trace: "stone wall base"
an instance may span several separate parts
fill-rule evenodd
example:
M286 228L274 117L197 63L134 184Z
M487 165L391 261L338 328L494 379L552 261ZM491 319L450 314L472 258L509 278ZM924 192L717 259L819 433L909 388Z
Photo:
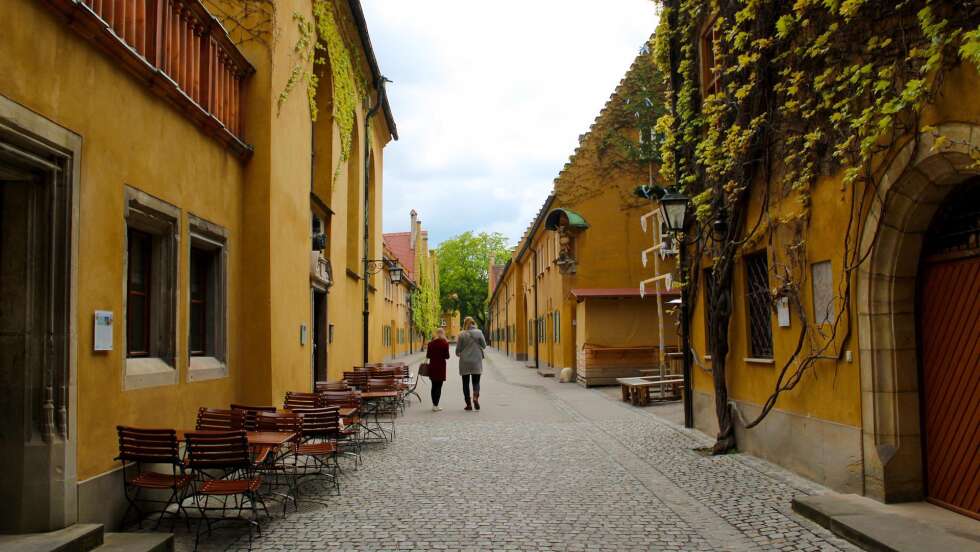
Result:
M747 431L742 421L736 417L736 433L739 450L758 456L795 472L811 480L843 493L863 494L862 436L860 428L796 414L774 409L760 425ZM713 395L696 391L693 393L694 415L696 428L712 436L718 434ZM744 419L752 419L762 410L759 406L741 401L735 401Z

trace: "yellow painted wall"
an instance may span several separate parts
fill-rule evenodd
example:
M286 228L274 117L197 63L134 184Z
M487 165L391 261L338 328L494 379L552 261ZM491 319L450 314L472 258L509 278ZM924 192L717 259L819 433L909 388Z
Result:
M80 481L115 467L116 424L191 427L198 406L234 399L239 373L234 369L228 378L187 384L187 303L187 213L194 213L226 228L229 233L229 260L232 267L242 262L245 252L236 246L242 241L243 165L232 155L107 57L65 26L43 3L26 0L12 0L4 8L4 32L0 37L0 94L82 136L82 144L77 303L78 355L78 476ZM128 184L182 209L177 338L179 383L170 386L122 392L125 353L123 303L123 262L125 242L124 188ZM105 353L92 352L94 310L112 310L116 316L113 351ZM230 321L242 317L239 271L230 269L228 305ZM235 332L229 331L228 362L236 366L242 358Z
M861 387L859 361L857 319L850 320L852 337L845 347L852 352L853 362L827 360L818 362L804 377L797 388L782 395L776 405L776 409L805 416L810 416L856 427L861 426ZM800 321L794 315L789 328L779 328L773 315L774 362L770 364L746 362L748 343L744 295L745 291L744 266L740 263L736 268L733 292L735 299L729 338L731 345L728 361L728 379L730 396L734 399L759 405L772 393L778 373L795 348L800 329ZM808 271L812 263L831 260L835 285L838 289L843 282L842 230L846 228L850 218L850 195L841 184L841 174L821 180L812 192L812 204L806 263ZM962 67L946 75L943 92L935 105L925 109L921 125L960 121L980 121L980 101L964 101L964 97L978 99L980 80L976 71L968 67ZM703 289L699 294L692 322L692 343L700 355L706 355ZM694 373L695 389L713 395L713 387L710 373L696 367ZM813 318L812 287L807 273L801 296L808 317ZM758 186L746 220L755 223L762 203ZM792 213L798 209L794 197L783 200L780 213ZM856 277L852 282L852 305L856 313ZM710 427L714 420L696 420L699 427ZM785 253L776 250L778 260L785 261ZM758 244L753 250L760 250L765 244ZM710 360L704 360L705 366L710 367ZM770 254L770 268L774 260Z
M461 330L461 312L454 312L452 313L444 313L442 316L442 320L441 324L446 334L446 339L454 343Z
M512 262L501 276L495 289L490 290L491 294L489 307L494 316L491 326L491 330L498 330L502 338L494 343L494 348L515 358L525 359L527 354L527 325L525 306L525 290L523 284L523 271L518 268L517 262ZM506 328L510 328L509 334Z
M745 295L746 283L744 263L739 262L735 269L733 288L734 305L729 336L731 349L728 356L728 372L729 392L733 399L761 405L773 390L779 370L795 349L800 329L800 321L793 316L790 328L779 328L774 313L772 317L773 361L768 363L749 361L748 324ZM852 321L854 362L820 361L805 377L796 389L783 395L776 406L781 410L855 426L861 424L860 375L857 361L856 318ZM840 228L845 228L849 217L848 206L849 198L837 182L829 180L817 186L812 195L814 204L823 208L814 209L810 224L810 236L838 236ZM831 260L835 285L841 282L843 263L839 239L809 239L807 247L807 273L812 262ZM692 321L692 343L706 367L710 367L705 336L704 292L701 288ZM711 374L700 368L694 368L694 389L714 395ZM802 296L809 317L813 317L810 279L808 273ZM755 220L761 202L756 197L748 220ZM698 427L708 427L714 420L697 420ZM777 251L778 259L785 261L783 251ZM765 244L759 244L753 251L761 251ZM770 255L770 268L775 263Z
M523 318L522 333L527 334L527 320L535 320L535 285L537 285L537 317L545 317L544 338L537 346L542 365L558 368L574 367L577 353L575 320L578 310L570 291L577 288L638 288L641 281L654 276L652 260L647 268L642 266L641 251L653 245L653 233L644 233L638 219L655 207L650 202L633 197L632 192L641 171L624 167L610 169L588 159L590 149L583 149L555 183L555 199L551 207L569 209L583 216L590 226L575 235L573 247L577 265L575 274L561 274L557 265L558 235L540 225L525 239L530 241L529 250L522 256L517 256L502 280L507 281L518 273L522 279ZM554 342L554 330L550 314L559 310L561 329L558 343ZM531 335L530 340L520 339L519 344L527 343L527 356L532 362L535 356L535 336ZM674 266L673 258L660 261L661 273L670 272ZM618 321L611 327L615 331L628 332L627 321ZM654 331L646 344L655 345L659 339ZM538 270L533 269L535 254L541 259ZM592 144L589 137L585 139L586 146Z
M198 406L226 407L233 402L279 404L286 390L309 390L312 378L310 335L300 343L301 324L311 330L310 263L311 119L304 92L298 87L279 110L275 100L287 81L298 33L292 14L311 14L308 0L277 0L277 39L267 46L252 42L242 49L256 70L244 93L245 138L256 150L249 161L241 161L109 57L58 19L43 2L8 0L0 42L0 94L82 136L77 304L78 358L78 476L81 481L115 468L116 424L156 427L192 428ZM176 351L178 384L124 392L125 336L123 273L125 235L124 186L131 186L181 209ZM228 279L227 378L187 383L188 217L191 213L227 229ZM346 167L332 180L339 154L339 132L329 117L322 118L317 151L322 155L314 190L335 213L330 222L330 254L336 283L329 296L329 317L337 326L329 352L332 377L360 360L361 283L344 275L346 214ZM381 256L382 151L390 136L381 114L373 120L371 137L375 153L372 256ZM114 351L92 353L93 310L115 312ZM383 297L374 293L373 313L383 309ZM352 163L363 163L363 146ZM358 108L359 129L363 129L363 109ZM357 53L361 43L356 35L351 42Z

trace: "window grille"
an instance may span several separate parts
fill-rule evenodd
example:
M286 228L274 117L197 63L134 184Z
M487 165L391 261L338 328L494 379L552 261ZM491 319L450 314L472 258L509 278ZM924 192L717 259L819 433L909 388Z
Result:
M745 256L747 307L748 305L750 355L755 358L773 358L773 349L771 319L771 297L769 287L768 262L766 251Z

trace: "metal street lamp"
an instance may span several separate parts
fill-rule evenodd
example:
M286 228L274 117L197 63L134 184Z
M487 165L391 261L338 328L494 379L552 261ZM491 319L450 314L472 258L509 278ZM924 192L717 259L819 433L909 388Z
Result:
M400 266L396 264L389 265L389 272L392 283L397 284L401 282L403 274L403 270Z
M662 219L666 223L668 230L675 233L683 231L689 203L689 197L669 189L659 200Z

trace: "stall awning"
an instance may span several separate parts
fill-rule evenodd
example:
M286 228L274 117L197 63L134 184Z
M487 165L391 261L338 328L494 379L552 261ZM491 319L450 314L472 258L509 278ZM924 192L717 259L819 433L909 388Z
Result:
M571 210L558 208L551 211L547 216L545 223L546 230L556 230L559 226L563 214L568 219L568 226L577 229L588 229L589 225L581 215Z

